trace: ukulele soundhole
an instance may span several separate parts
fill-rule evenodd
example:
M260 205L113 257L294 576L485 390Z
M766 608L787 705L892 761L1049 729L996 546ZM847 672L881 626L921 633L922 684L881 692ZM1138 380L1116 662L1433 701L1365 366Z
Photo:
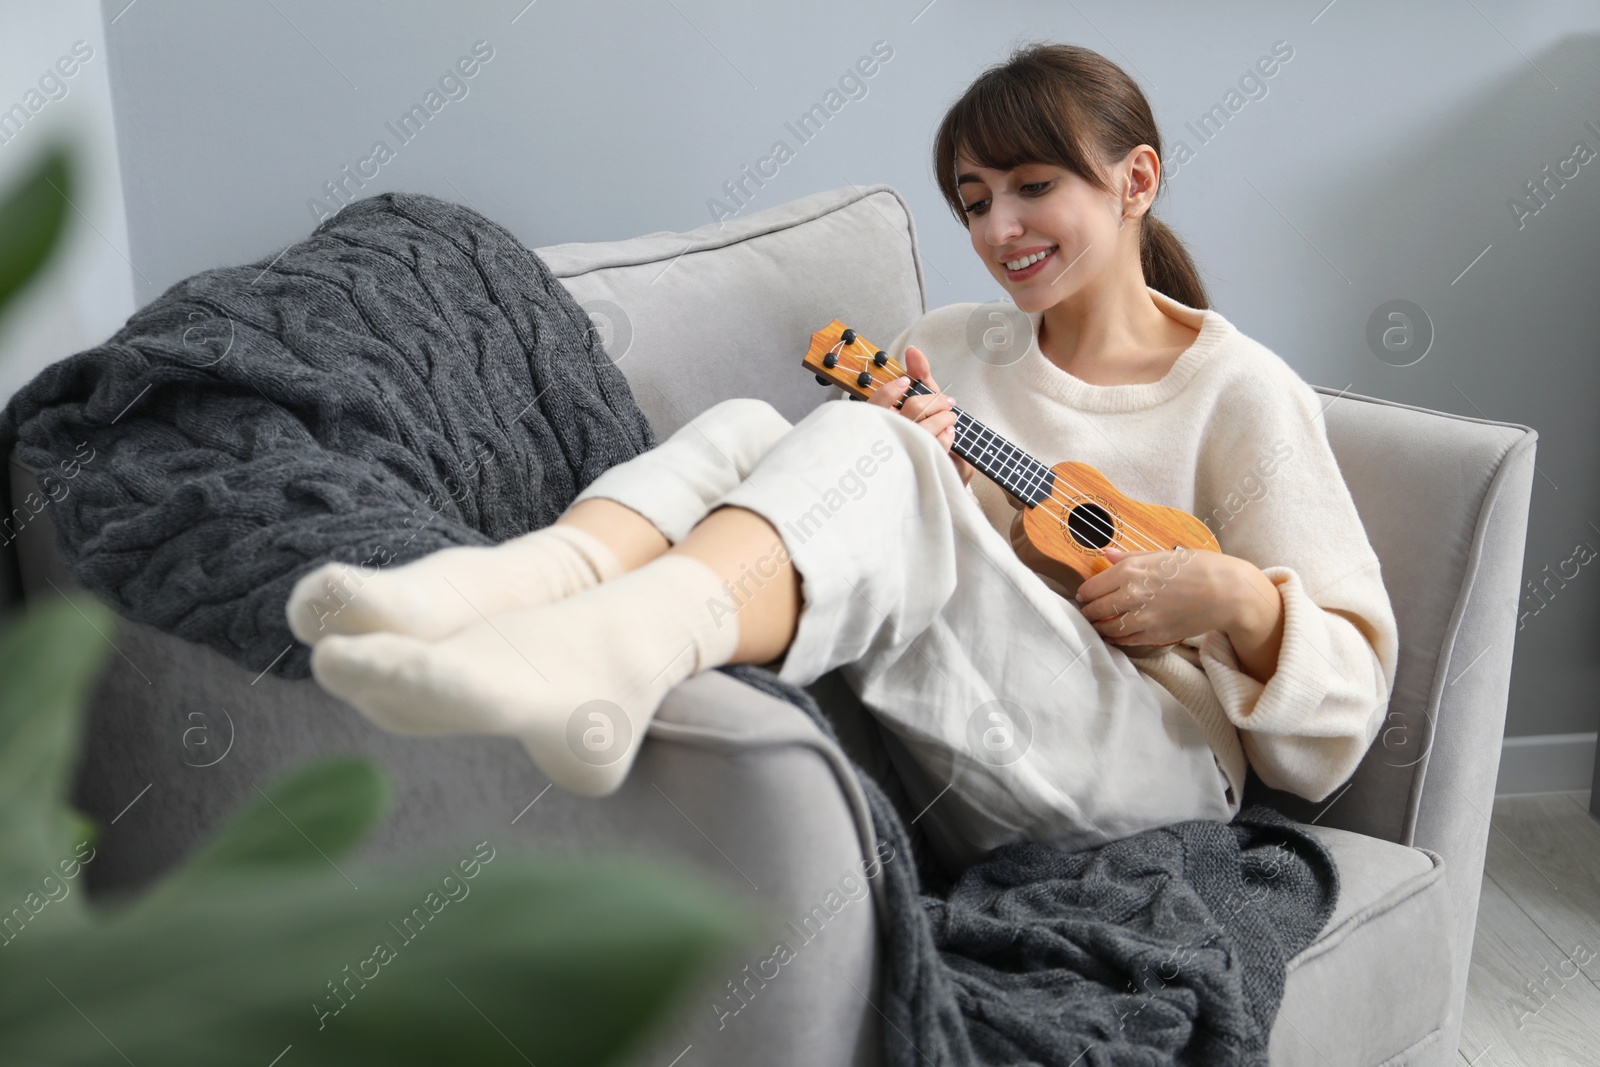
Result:
M1101 550L1113 540L1115 526L1111 514L1102 506L1092 503L1082 503L1073 507L1067 518L1067 531L1078 544L1092 550Z

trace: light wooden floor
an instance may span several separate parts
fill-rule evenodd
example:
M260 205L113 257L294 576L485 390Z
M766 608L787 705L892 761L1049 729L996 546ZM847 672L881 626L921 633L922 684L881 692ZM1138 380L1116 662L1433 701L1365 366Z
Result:
M1494 805L1459 1054L1460 1064L1476 1067L1545 1067L1600 1064L1600 825L1588 816L1589 791L1497 798Z

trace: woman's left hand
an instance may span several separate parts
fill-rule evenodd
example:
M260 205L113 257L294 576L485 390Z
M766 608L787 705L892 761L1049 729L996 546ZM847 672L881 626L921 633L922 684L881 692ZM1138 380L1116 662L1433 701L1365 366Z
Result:
M1244 597L1254 595L1243 569L1249 562L1215 551L1185 549L1133 552L1110 548L1105 553L1114 565L1082 582L1075 594L1083 613L1107 641L1122 646L1164 646L1214 630L1228 631L1234 624Z

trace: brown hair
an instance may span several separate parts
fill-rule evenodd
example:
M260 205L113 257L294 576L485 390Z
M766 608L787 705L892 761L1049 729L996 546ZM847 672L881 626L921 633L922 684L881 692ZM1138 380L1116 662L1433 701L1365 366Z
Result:
M1016 48L1006 62L987 68L946 113L937 130L933 152L936 181L949 207L965 228L970 225L955 179L957 149L983 167L1006 171L1026 163L1041 162L1062 167L1109 194L1115 192L1101 174L1101 160L1120 160L1139 144L1149 144L1161 158L1161 139L1145 94L1120 66L1086 47L1045 42ZM1140 262L1147 285L1187 306L1203 310L1210 307L1204 285L1186 248L1169 226L1154 217L1153 207L1140 218Z

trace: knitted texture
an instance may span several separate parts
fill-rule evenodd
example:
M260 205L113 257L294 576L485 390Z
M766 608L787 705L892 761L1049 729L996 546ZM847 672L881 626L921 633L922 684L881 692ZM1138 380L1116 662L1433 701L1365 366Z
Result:
M13 397L0 415L0 451L46 473L76 460L68 492L48 504L60 554L72 577L128 618L213 648L251 670L308 678L310 650L289 631L284 604L297 577L328 560L388 567L452 546L494 544L552 523L582 488L608 468L654 446L655 435L580 306L537 256L502 227L467 208L426 196L392 193L357 201L322 223L308 238L254 264L210 269L178 283L139 311L107 342L48 367Z

